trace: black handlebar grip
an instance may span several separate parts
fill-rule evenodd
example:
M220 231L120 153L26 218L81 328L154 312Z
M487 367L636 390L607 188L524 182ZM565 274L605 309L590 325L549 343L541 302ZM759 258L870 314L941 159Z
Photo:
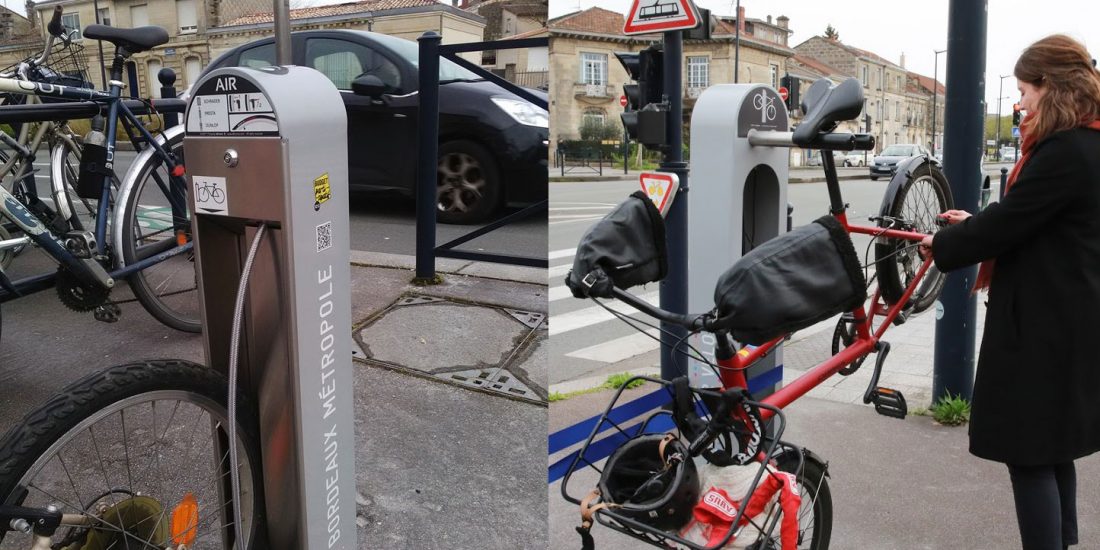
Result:
M55 7L52 18L48 24L47 29L50 34L57 37L61 37L65 31L61 24L62 6L59 5Z
M819 134L817 142L821 149L838 150L852 150L855 140L854 135L849 133L825 133Z

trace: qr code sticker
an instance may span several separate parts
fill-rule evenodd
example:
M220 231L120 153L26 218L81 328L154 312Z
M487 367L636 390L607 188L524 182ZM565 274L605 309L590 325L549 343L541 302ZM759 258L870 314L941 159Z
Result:
M321 252L331 247L332 245L332 221L316 226L316 240L317 252Z

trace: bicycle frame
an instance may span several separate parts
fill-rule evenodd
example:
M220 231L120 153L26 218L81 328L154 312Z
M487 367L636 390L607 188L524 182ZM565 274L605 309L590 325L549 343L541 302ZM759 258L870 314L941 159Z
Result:
M137 128L142 139L154 150L154 154L164 162L169 174L169 181L165 182L156 172L152 176L170 203L173 220L185 219L187 210L185 181L177 168L181 168L122 101L120 81L112 80L109 93L90 89L0 77L0 91L35 96L54 97L67 100L91 101L107 105L107 119L106 136L107 160L104 167L111 173L107 177L116 182L120 182L113 170L117 128L120 117L128 126ZM77 274L82 274L86 268L77 257L64 248L55 236L43 227L28 213L20 213L17 200L4 190L0 190L0 214L16 223L37 244L53 257ZM104 185L98 206L95 230L96 256L107 256L107 231L112 186L110 180ZM124 278L149 266L191 249L192 242L180 244L177 240L174 247L155 251L142 260L113 271L108 275L112 278ZM0 290L0 303L53 286L54 273L21 279L12 283L12 288ZM21 238L0 242L0 248L18 246L26 243ZM187 229L176 222L173 228L177 233Z

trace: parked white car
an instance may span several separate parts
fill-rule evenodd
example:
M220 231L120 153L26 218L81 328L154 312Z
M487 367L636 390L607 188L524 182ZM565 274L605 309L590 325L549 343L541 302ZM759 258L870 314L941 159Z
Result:
M1013 162L1017 162L1017 150L1013 147L1002 147L1000 151L1000 157L1002 161Z
M846 154L843 165L851 167L861 167L865 166L870 153L863 151L853 151Z

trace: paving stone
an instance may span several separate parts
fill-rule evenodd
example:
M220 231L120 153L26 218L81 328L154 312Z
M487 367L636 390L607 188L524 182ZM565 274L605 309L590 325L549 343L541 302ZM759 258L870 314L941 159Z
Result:
M529 329L509 316L493 308L457 304L448 302L437 302L428 304L395 307L359 333L368 356L373 359L431 373L463 366L471 368L486 368L498 365L513 351L523 333ZM476 338L471 335L471 327L476 327Z

